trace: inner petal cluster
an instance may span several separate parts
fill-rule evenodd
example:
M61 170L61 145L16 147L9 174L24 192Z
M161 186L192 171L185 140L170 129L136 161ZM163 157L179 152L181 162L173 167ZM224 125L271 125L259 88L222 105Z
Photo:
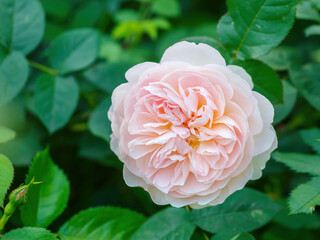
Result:
M144 180L152 184L165 193L172 192L186 196L196 194L190 191L184 186L196 185L197 194L202 194L215 184L224 184L237 169L243 158L243 151L247 137L246 116L236 103L232 102L233 90L228 81L203 69L203 75L196 71L175 71L167 74L157 81L150 80L137 92L133 109L133 113L128 124L129 134L134 136L132 141L128 142L128 149L131 157L135 158Z

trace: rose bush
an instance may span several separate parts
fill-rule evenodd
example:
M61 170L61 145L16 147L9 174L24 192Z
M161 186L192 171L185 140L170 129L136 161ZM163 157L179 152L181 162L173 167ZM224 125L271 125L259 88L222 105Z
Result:
M173 45L167 49L162 57L160 64L149 62L139 64L128 70L125 76L128 82L117 87L114 91L112 97L112 105L108 114L112 126L111 147L124 164L124 180L130 186L140 186L149 192L154 202L158 204L170 204L176 207L188 205L194 208L198 208L208 205L220 204L232 193L243 188L248 181L260 178L262 170L270 157L270 153L277 147L277 138L272 124L274 112L272 104L262 95L252 90L253 86L252 79L243 68L232 65L227 66L224 59L217 50L205 44L197 44L183 41Z

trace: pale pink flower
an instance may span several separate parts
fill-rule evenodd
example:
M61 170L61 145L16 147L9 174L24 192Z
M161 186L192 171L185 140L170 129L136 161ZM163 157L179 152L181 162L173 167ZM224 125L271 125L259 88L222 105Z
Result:
M124 164L124 180L130 186L139 186L149 192L154 202L161 205L170 204L175 207L189 205L194 208L199 208L204 206L220 204L232 193L243 188L248 181L260 178L264 167L272 151L277 147L277 138L272 124L274 112L272 104L262 95L252 90L253 86L251 78L243 68L231 65L227 66L224 59L217 50L205 44L196 44L184 41L173 45L166 50L159 64L150 62L141 63L128 70L125 76L128 82L117 87L112 94L112 105L108 114L112 124L111 147Z

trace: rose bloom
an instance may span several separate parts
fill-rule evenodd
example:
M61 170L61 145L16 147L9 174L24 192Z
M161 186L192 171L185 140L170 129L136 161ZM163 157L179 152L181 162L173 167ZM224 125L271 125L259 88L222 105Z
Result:
M243 188L248 181L260 178L264 167L272 152L277 146L277 138L272 124L274 112L272 104L262 95L252 90L253 86L252 79L244 69L240 67L226 64L224 59L217 50L205 44L197 44L183 41L175 44L166 50L159 64L150 62L141 63L128 70L125 75L128 82L117 87L112 94L112 105L108 113L112 128L111 143L111 148L124 164L124 179L128 186L140 186L149 192L154 202L161 205L170 204L175 207L189 205L194 208L220 204L232 193Z

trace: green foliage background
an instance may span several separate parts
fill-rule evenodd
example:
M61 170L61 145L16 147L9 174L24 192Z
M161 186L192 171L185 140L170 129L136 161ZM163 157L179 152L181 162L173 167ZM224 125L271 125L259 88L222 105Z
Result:
M21 239L58 239L67 240L132 239L136 240L177 239L207 240L286 239L319 239L320 233L319 207L320 203L320 0L229 0L225 1L187 0L0 0L0 207L4 207L8 201L4 194L33 179L44 182L30 189L27 203L14 213L0 237L4 240ZM268 163L261 179L249 182L247 188L232 195L221 205L193 211L155 205L143 189L126 187L122 177L122 164L109 148L111 130L107 114L113 89L125 81L124 74L131 66L146 61L158 62L166 48L181 40L207 43L220 51L228 63L243 66L252 77L256 90L266 96L275 107L275 125L279 141L279 147Z

